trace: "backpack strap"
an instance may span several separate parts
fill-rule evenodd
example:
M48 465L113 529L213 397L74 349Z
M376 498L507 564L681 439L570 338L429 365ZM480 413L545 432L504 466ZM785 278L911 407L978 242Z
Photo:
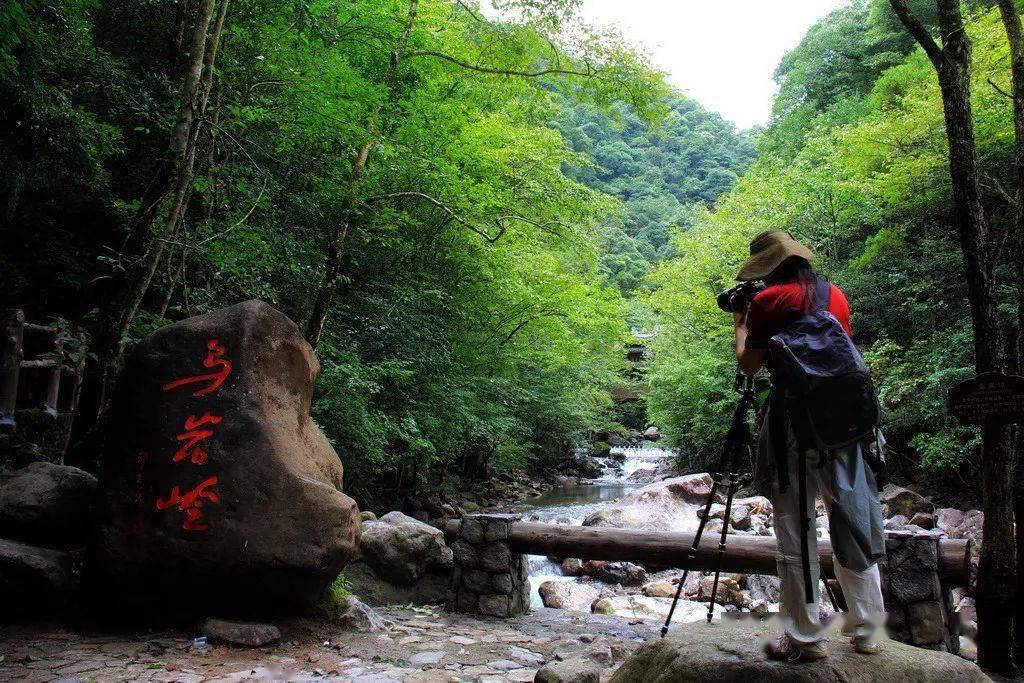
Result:
M820 275L815 274L814 299L809 312L813 314L823 312L829 310L830 305L832 285L827 279Z

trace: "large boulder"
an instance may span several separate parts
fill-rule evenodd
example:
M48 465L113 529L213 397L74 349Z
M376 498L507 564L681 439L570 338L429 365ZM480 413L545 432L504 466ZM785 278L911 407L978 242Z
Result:
M353 592L370 605L409 604L437 604L445 601L450 573L453 563L452 550L445 544L443 533L439 529L394 510L377 519L363 522L358 558L345 569L345 575Z
M410 585L396 584L383 579L364 561L358 559L345 566L344 576L352 593L368 605L377 607L391 605L420 605L441 604L445 602L448 592L449 576L445 574L429 573Z
M587 560L582 563L582 573L609 584L620 584L624 586L641 586L647 579L647 571L642 566L627 562L614 562L595 560Z
M90 566L99 596L117 594L118 604L157 603L167 610L226 614L289 611L313 605L357 549L360 516L353 501L342 493L342 466L338 456L309 416L314 381L321 367L313 351L290 319L263 302L249 301L161 328L144 338L127 358L112 404L100 474L100 528Z
M745 600L736 577L720 576L715 597L716 604L731 604L737 607L745 607ZM714 576L701 577L698 589L697 600L703 602L710 602L715 580Z
M889 514L893 516L902 515L908 519L912 518L916 513L923 512L930 513L934 511L934 504L928 499L914 491L892 484L887 484L879 496L882 504L888 506Z
M272 624L230 621L216 618L207 618L201 626L200 631L211 640L246 647L260 647L279 641L281 636L280 630Z
M4 596L0 603L0 613L32 611L37 614L40 609L59 606L78 588L80 560L76 553L54 549L36 547L12 541L0 539L0 595Z
M680 575L670 579L663 579L652 581L643 585L641 590L644 595L651 597L661 597L674 598L678 587L678 583L682 576ZM696 596L702 576L698 571L691 571L687 573L687 578L681 596L685 598L692 598Z
M542 583L539 587L539 594L545 607L562 609L568 611L575 612L590 613L592 603L601 595L598 587L592 584L583 582L559 580L550 580Z
M884 641L882 654L867 656L855 653L847 641L835 638L830 641L830 657L818 662L789 662L768 660L762 650L762 642L773 635L757 624L728 620L707 624L697 623L673 629L665 639L653 638L635 652L611 677L611 683L680 683L713 681L717 683L748 683L752 681L786 681L811 683L857 681L863 683L898 681L902 683L947 683L951 681L978 683L990 680L976 665L952 654L918 648L894 641Z
M359 547L363 559L384 579L402 585L410 585L419 579L431 569L450 570L453 564L452 551L445 543L443 532L438 529L397 511L392 511L373 521L364 522Z
M593 613L636 619L664 621L670 610L673 600L669 598L662 598L634 595L617 595L599 599L592 606ZM677 603L672 624L684 624L706 620L708 609L708 604L682 599ZM722 613L722 607L717 602L714 607L714 615L718 618Z
M559 661L552 661L541 668L537 673L534 679L535 683L599 683L601 670L601 666L589 659L578 657Z
M0 491L0 535L23 540L40 545L61 547L84 545L92 523L97 483L95 476L78 468L46 462L36 462L16 471Z
M584 519L583 526L591 526L670 531L696 530L697 522L696 506L705 502L711 490L712 481L710 474L702 473L671 478L642 487L623 496L616 504L596 511Z

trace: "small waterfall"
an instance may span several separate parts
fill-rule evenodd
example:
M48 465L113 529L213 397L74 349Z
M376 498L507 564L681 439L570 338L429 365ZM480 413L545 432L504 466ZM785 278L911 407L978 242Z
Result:
M556 489L526 502L521 514L524 521L540 523L580 525L590 514L614 502L627 492L645 484L629 481L629 477L639 471L647 469L653 471L676 456L674 451L645 445L613 448L610 455L604 459L602 475L585 483L573 484ZM541 607L542 603L537 590L540 584L549 580L574 580L574 578L563 576L559 565L544 556L527 556L528 570L531 582L532 601L533 607Z

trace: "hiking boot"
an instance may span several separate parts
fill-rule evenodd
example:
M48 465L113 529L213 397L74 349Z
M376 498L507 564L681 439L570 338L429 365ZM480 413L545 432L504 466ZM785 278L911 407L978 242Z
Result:
M823 659L829 655L826 642L822 640L807 644L796 643L786 634L777 639L766 643L763 649L770 659L793 662L802 661L815 661Z
M870 655L877 654L881 648L879 644L872 636L856 635L849 640L857 653Z

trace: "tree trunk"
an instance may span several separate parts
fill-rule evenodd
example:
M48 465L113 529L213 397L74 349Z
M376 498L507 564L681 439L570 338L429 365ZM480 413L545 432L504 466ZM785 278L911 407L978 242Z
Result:
M169 136L168 153L145 199L151 204L139 206L144 223L135 222L129 257L134 259L119 289L119 294L94 334L94 348L97 356L87 376L88 382L83 391L79 419L75 426L76 436L81 437L95 422L105 409L109 390L117 373L126 335L151 282L168 242L178 223L191 184L195 153L193 130L203 117L199 97L204 65L211 64L210 51L215 56L216 46L208 43L208 32L217 0L201 0L189 44L189 62L184 79L177 118ZM162 225L154 234L145 222L155 218L162 197L153 197L153 188L165 186L173 189L172 200Z
M689 557L695 532L675 532L518 522L511 526L508 542L512 552L549 556L610 561L622 561L676 568L689 568L714 571L718 561L719 534L707 533L703 535L695 557ZM727 551L721 556L722 572L777 575L777 542L769 536L729 535ZM954 586L966 585L968 579L970 562L967 541L960 539L942 539L938 545L938 575ZM817 541L817 550L823 574L834 575L833 549L828 539ZM444 529L446 536L450 538L456 534L461 520L455 519L447 522Z
M997 0L1010 49L1015 139L1015 149L1014 153L1017 203L1011 243L1014 253L1014 273L1016 280L1016 320L1015 371L1019 373L1024 369L1024 28L1014 0ZM1015 659L1018 664L1024 663L1024 596L1017 590L1015 612ZM1014 507L1017 520L1024 520L1024 467L1017 467L1014 494ZM1024 523L1016 526L1017 559L1016 566L1017 576L1024 576ZM1020 452L1022 429L1019 426L1013 438Z
M965 30L958 0L936 0L942 46L938 46L920 22L910 11L905 0L889 0L895 13L925 51L935 67L942 96L944 116L949 149L949 167L953 198L952 221L960 242L971 313L976 372L1003 370L1003 357L995 295L989 222L982 202L970 96L971 76L971 42ZM1016 543L1013 500L1013 445L1009 429L989 426L982 430L982 492L985 517L979 570L977 603L979 634L979 663L989 669L1009 673L1013 671L1014 610L1006 608L1008 597L1016 594Z
M379 104L374 109L369 118L367 141L361 146L354 157L347 184L346 194L342 204L338 223L329 241L324 277L317 293L306 330L306 338L314 349L318 346L327 316L336 296L341 278L341 269L344 241L357 212L359 184L368 162L370 152L377 142L379 123L377 119L381 116L382 108ZM406 20L402 32L397 40L382 78L382 82L389 90L397 69L405 53L418 10L418 0L409 0Z

